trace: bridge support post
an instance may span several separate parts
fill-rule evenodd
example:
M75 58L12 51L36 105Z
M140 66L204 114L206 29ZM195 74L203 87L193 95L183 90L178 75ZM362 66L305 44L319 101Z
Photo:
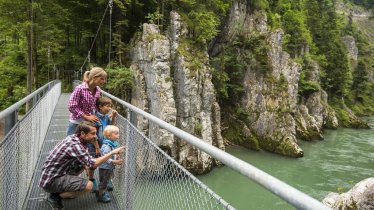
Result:
M4 131L4 136L6 136L16 123L17 121L18 116L18 112L17 110L13 112L6 117L5 116Z
M137 152L136 143L135 132L128 123L127 125L126 144L126 157L125 164L126 168L125 175L125 202L124 209L129 210L131 210L135 208L133 206L134 202L135 187L136 165L136 150ZM136 126L137 122L136 121L136 115L133 111L129 110L128 109L128 113L127 118L130 123L135 126Z

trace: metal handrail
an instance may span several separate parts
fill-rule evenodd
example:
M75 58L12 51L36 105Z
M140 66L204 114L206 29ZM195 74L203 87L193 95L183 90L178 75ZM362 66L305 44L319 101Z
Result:
M42 146L47 133L51 118L61 92L61 84L58 80L47 84L35 91L0 113L1 118L5 118L5 133L4 138L0 138L0 168L5 169L0 171L0 209L22 209L28 195L34 174L38 172L36 167ZM18 113L21 106L29 101L29 108L22 118L18 118Z
M57 79L46 84L30 94L25 97L12 105L4 110L0 112L0 120L5 118L6 120L5 122L4 135L6 135L12 127L16 124L18 116L18 111L21 106L33 99L33 104L37 104L35 103L41 98L38 94L42 93L44 94L52 87L59 82Z
M15 111L17 111L19 107L20 107L23 105L42 91L47 88L49 88L48 89L59 81L55 80L46 84L30 94L12 105L6 109L0 112L0 119L2 119L4 118Z
M104 91L102 94L110 98L134 112L141 115L152 122L169 131L183 140L195 146L215 158L236 171L259 184L282 199L299 209L314 210L332 210L319 201L302 192L278 179L257 168L246 162L241 160L230 154L217 148L190 134L158 118L114 96Z

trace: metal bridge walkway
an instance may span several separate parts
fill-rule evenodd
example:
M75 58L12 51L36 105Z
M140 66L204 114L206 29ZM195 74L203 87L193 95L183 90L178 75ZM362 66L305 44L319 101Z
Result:
M37 164L31 184L32 184L30 192L26 200L26 209L31 210L48 210L52 208L46 203L47 193L43 189L38 186L39 181L43 164L48 154L57 143L66 137L66 131L68 123L69 116L69 112L67 107L70 94L61 94L57 104L50 123L48 129ZM96 202L95 194L91 193L86 193L86 194L77 198L73 199L64 199L63 204L66 210L71 209L78 209L83 210L88 209L92 210L99 209L115 209L115 210L119 209L116 201L114 196L111 196L113 202L107 203L100 203ZM98 173L97 171L95 175Z
M127 118L121 115L117 116L116 124L120 129L120 136L119 143L126 146L126 151L124 155L125 163L115 169L113 181L114 189L111 203L107 204L97 202L94 194L88 193L77 198L62 201L66 209L103 209L140 210L153 209L157 210L172 209L214 210L221 209L236 209L210 189L154 143L161 136L153 134L159 134L167 132L215 158L231 168L247 177L288 202L298 209L323 210L330 209L318 201L251 165L170 124L112 95L106 92L102 93L126 109ZM57 143L66 137L69 113L67 109L69 94L61 94L61 84L58 80L47 84L5 110L0 112L0 120L5 120L4 126L5 136L0 142L0 209L24 209L37 210L52 209L46 202L47 195L38 185L42 166L48 154ZM31 102L31 108L22 118L18 118L18 110L27 102ZM143 122L147 121L148 131L153 133L146 136L143 131L146 127L136 124L139 119Z

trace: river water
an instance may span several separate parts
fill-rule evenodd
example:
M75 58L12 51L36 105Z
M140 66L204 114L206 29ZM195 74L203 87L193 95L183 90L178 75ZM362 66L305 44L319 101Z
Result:
M262 151L258 152L236 146L225 149L227 152L239 158L264 171L318 200L322 200L330 191L339 192L346 192L358 182L369 177L374 177L374 116L366 119L372 129L348 129L326 130L324 132L325 139L321 141L306 142L302 141L298 143L304 151L304 157L296 159L281 156ZM207 175L198 176L199 179L233 206L238 209L269 210L294 209L294 207L271 193L242 175L225 166L222 166L215 169Z

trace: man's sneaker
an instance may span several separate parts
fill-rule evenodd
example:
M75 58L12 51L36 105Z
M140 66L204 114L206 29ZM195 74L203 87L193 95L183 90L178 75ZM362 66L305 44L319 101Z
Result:
M109 191L113 191L113 187L114 189L113 185L112 180L109 180L107 187L108 192Z
M109 203L111 200L108 192L104 192L101 196L98 196L97 200L98 202Z
M52 207L52 210L63 210L64 208L64 206L62 204L62 199L59 195L58 193L53 193L49 195L47 199L47 203Z
M90 192L94 193L98 191L98 188L97 183L95 179L91 179L89 180L93 182L93 183L92 191Z

